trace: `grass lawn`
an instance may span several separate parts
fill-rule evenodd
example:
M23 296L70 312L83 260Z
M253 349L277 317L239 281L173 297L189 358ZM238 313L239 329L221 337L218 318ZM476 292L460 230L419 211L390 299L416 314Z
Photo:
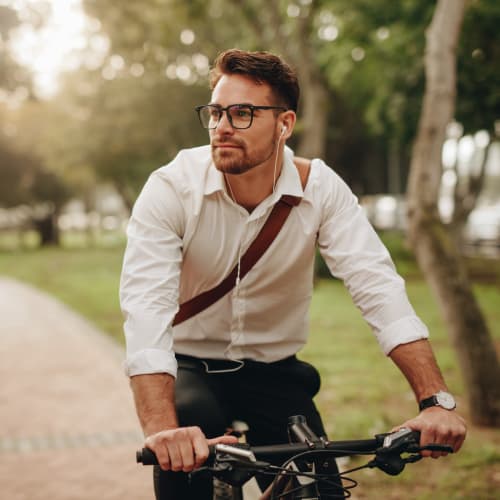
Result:
M341 283L333 281L321 281L316 288L311 311L311 341L302 353L302 357L314 363L321 370L323 385L316 401L325 419L330 437L344 439L384 432L416 414L416 404L411 389L390 360L382 354L358 311L352 306L350 298ZM356 475L361 485L353 492L355 498L422 499L497 499L500 486L500 431L469 427L469 436L460 455L438 461L426 460L409 466L401 476L391 478L371 470L362 471ZM461 413L467 416L465 395L455 354L451 347L435 304L425 284L420 280L411 280L407 282L408 294L418 313L430 328L435 352L451 391L457 395ZM477 293L498 344L500 333L499 311L500 289L490 286L478 286Z
M300 356L310 361L321 370L323 385L316 402L324 416L330 436L337 439L363 437L385 431L416 414L416 404L407 383L392 364L380 351L370 332L343 286L335 280L320 280L317 284L312 303L310 343ZM10 276L30 283L52 294L91 320L100 328L122 343L122 321L118 301L118 283L124 245L118 243L104 247L82 248L84 247L13 250L0 250L0 275ZM400 477L392 478L371 470L352 475L361 483L353 492L353 498L424 499L497 499L500 488L500 431L472 427L463 450L459 455L436 461L428 459L408 467ZM411 256L394 237L388 234L387 239L399 270L406 277L409 296L416 310L431 330L434 348L451 390L457 395L462 413L467 414L464 391L459 368L435 303ZM500 341L500 290L498 284L500 263L492 261L488 262L472 261L471 265L475 276L483 278L475 284L475 291L498 345Z
M122 326L122 318L119 306L118 290L119 278L122 262L123 246L85 248L46 248L35 250L0 252L0 275L10 276L30 283L58 298L89 319L101 329L123 343Z

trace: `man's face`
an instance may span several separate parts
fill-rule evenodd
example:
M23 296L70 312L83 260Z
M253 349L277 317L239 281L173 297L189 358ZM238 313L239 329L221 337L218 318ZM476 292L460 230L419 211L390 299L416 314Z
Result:
M236 129L232 127L228 120L226 113L224 112L216 128L209 130L213 161L217 169L227 174L241 174L269 160L277 150L278 137L276 116L273 110L255 110L252 125L246 129ZM234 104L246 104L270 106L277 105L274 101L270 86L266 84L258 84L249 78L238 75L223 75L218 82L212 93L211 104L216 104L224 107Z

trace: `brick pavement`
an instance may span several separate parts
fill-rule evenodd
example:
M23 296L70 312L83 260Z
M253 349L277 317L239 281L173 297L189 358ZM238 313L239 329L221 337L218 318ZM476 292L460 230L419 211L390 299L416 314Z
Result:
M126 377L122 369L123 352L121 348L68 308L44 293L12 280L0 278L0 498L12 500L147 500L153 499L151 469L135 464L135 451L143 442Z

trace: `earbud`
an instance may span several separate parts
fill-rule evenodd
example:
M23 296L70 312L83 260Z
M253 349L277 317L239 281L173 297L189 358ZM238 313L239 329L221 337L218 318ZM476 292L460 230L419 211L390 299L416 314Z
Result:
M284 135L287 130L287 127L284 125L283 124L281 131L281 135Z

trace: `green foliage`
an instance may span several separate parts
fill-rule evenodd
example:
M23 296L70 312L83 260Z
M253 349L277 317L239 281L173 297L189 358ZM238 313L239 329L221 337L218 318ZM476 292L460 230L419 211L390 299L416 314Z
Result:
M486 128L493 130L495 121L500 119L500 72L498 62L500 58L500 30L498 29L500 16L500 3L493 0L476 0L471 1L465 17L458 49L457 66L458 76L457 103L456 116L458 121L464 124L464 133L473 133L478 130Z
M30 76L29 71L21 66L12 58L6 42L10 39L10 32L20 24L19 18L16 12L12 9L4 5L0 5L0 89L4 89L8 91L14 91L19 85L30 87Z
M98 180L112 181L130 206L150 171L167 162L181 148L206 142L205 133L197 124L192 107L206 100L209 94L206 80L208 64L221 50L231 47L271 50L284 55L299 71L305 91L308 81L303 75L310 75L328 90L328 105L320 112L328 113L326 132L326 159L358 193L384 192L388 187L388 160L390 153L398 160L403 190L424 87L423 56L426 29L435 5L435 0L408 0L397 2L386 0L318 0L307 2L252 0L198 0L187 2L179 0L111 0L104 2L84 0L86 12L100 21L101 33L89 33L89 47L100 34L110 40L109 52L98 68L93 63L67 76L61 93L43 108L44 120L31 109L27 111L39 132L35 146L24 144L22 153L36 150L44 165L68 186L85 198ZM500 11L496 0L473 0L467 9L459 49L457 118L463 122L467 131L492 127L499 114L498 26ZM26 85L29 80L19 67L3 70L3 64L11 64L6 43L0 47L0 86ZM312 126L300 119L291 146L298 147ZM2 7L3 34L18 21L12 10ZM18 133L23 136L31 120L25 120ZM93 61L91 54L84 51L85 61Z
M29 172L35 169L35 159L25 154L21 153L15 150L11 147L0 137L0 174L2 181L0 184L0 206L10 206L15 205L28 198L28 193L24 179L29 177ZM26 168L20 168L21 165Z
M206 101L208 93L205 87L197 85L187 86L176 80L136 78L127 73L121 74L112 80L98 83L95 75L83 73L67 84L64 107L60 105L60 114L67 123L69 132L75 128L72 123L78 123L78 134L59 132L64 135L67 155L63 155L58 161L75 161L77 165L91 165L98 180L112 182L131 207L150 172L171 160L180 148L203 142L206 134L197 123L194 106ZM76 90L81 83L81 77L93 82L92 91L87 95L73 94L70 84ZM77 111L80 107L86 110L79 118ZM74 148L79 152L77 156L71 155Z
M60 208L64 202L68 200L72 193L71 188L62 176L51 168L42 155L38 141L43 133L40 133L40 115L37 103L30 103L33 105L26 105L16 113L12 112L8 113L0 107L0 117L4 118L4 128L0 130L0 175L2 179L0 186L0 207L11 207L23 204L33 206L40 204L49 204L56 209ZM6 130L15 131L9 135L5 134Z
M284 55L301 73L306 66L315 66L318 79L325 78L331 95L327 155L327 161L337 169L357 192L378 192L387 190L387 160L390 148L396 148L404 183L411 146L416 129L424 87L423 56L426 29L433 12L435 0L407 0L403 2L356 0L318 0L311 2L269 2L262 0L210 0L203 2L182 2L178 0L158 0L121 2L114 0L105 3L88 0L84 4L90 14L99 18L111 41L111 53L124 56L128 67L134 62L139 62L152 71L151 78L164 79L164 69L170 65L189 60L194 54L200 53L212 60L219 51L229 47L272 50ZM474 109L478 113L459 112L460 118L467 121L466 128L492 127L492 118L499 111L490 105L498 93L498 65L493 64L495 52L482 49L488 55L482 63L481 71L469 71L467 63L459 74L459 85L465 90L459 93L459 110ZM459 61L465 64L470 57L470 46L476 47L478 37L484 42L498 22L500 16L493 0L480 0L473 3L466 18ZM191 44L182 44L181 33L188 28L195 34ZM473 92L479 79L484 83L483 93ZM294 146L304 131L299 120ZM190 87L176 89L176 96L191 92ZM135 157L136 168L140 171L144 169L142 161ZM144 131L153 128L142 116ZM178 125L189 120L178 113ZM149 93L148 99L155 101L154 93ZM490 113L479 112L488 108Z
M422 59L424 44L424 31L429 21L434 5L434 1L414 2L393 2L387 1L369 2L362 0L351 2L326 2L338 20L341 32L338 40L331 44L325 44L320 55L322 64L333 86L342 91L356 111L364 114L368 125L377 134L386 134L397 135L407 141L412 139L414 129L405 130L405 127L415 124L423 89L423 66ZM402 120L411 117L410 124Z
M18 91L29 96L31 92L31 76L28 69L22 67L12 58L8 43L13 29L19 26L20 20L15 10L0 4L0 97L0 152L0 207L8 207L22 204L31 204L50 200L56 202L66 195L61 180L55 177L46 166L31 144L27 146L18 140L21 131L16 120L5 104L6 97Z

